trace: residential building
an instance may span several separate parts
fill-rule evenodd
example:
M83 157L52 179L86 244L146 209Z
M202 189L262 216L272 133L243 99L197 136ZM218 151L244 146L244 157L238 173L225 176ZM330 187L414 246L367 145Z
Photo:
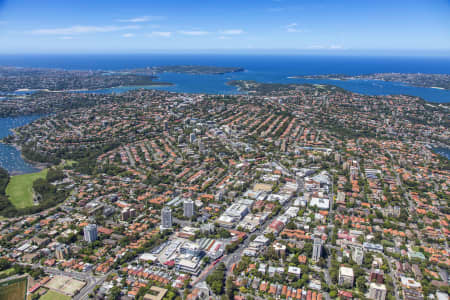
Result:
M190 199L186 199L183 203L183 213L184 217L190 218L194 216L194 202Z
M55 249L55 255L57 260L64 260L67 256L69 253L69 248L65 245L58 245Z
M384 271L379 269L373 269L375 270L371 270L369 279L370 279L371 282L382 283L383 283L384 279Z
M162 209L161 214L161 230L171 229L172 227L172 212L170 208L166 206Z
M352 253L352 257L353 261L355 261L358 265L362 265L363 264L364 256L364 252L362 247L360 246L355 246Z
M351 287L353 286L354 276L353 269L349 267L341 266L339 269L338 285L345 286Z
M322 240L319 238L315 238L314 241L313 247L312 260L316 262L319 261L320 258L322 253Z
M132 208L126 207L128 208L123 209L121 213L121 220L124 221L128 220L128 219L136 217L136 210Z
M383 284L376 283L372 282L370 285L369 294L369 298L375 300L385 300L386 296L386 286Z
M408 300L418 299L419 300L424 299L422 291L422 287L420 282L418 282L412 278L408 277L401 276L400 278L403 296L403 299Z
M192 143L194 142L196 138L195 133L191 133L189 136L189 142Z
M95 224L89 224L84 227L84 240L89 243L91 243L97 240L98 231L97 230L97 225Z

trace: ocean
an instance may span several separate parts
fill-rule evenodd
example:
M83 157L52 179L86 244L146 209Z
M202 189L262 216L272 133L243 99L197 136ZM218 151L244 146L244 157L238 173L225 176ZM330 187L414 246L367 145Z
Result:
M419 96L430 102L450 102L450 91L430 88L413 87L398 83L367 80L338 81L334 80L311 80L291 79L287 77L298 75L331 74L343 74L354 75L383 72L420 73L448 73L450 69L450 57L410 57L338 56L284 55L228 55L206 54L159 54L139 55L134 55L0 55L0 65L50 68L75 69L116 70L131 68L140 68L150 66L173 65L205 65L239 67L245 68L245 72L234 73L221 75L196 75L165 73L160 75L159 81L172 82L175 86L154 88L177 92L230 94L237 93L236 88L224 84L230 80L253 80L265 82L290 83L321 83L337 85L353 92L371 95L404 94ZM100 92L123 92L130 88L120 88L118 89L108 89Z
M355 56L291 55L230 55L208 54L136 54L134 55L0 55L0 65L5 66L73 69L115 70L167 65L207 65L245 68L245 72L232 73L220 75L197 75L166 73L160 74L158 81L175 83L171 86L151 87L176 92L222 94L234 94L238 93L237 89L225 84L230 80L251 80L276 83L311 83L332 84L346 89L353 92L370 95L403 94L418 96L430 102L450 103L450 91L430 88L411 87L401 83L369 80L351 80L345 81L292 79L288 77L298 75L333 74L344 74L353 75L386 72L413 73L448 73L450 69L450 57L423 57ZM23 166L28 164L22 161L19 154L12 153L10 148L0 145L0 165L12 172L29 172ZM125 92L131 88L121 87L95 91L100 93ZM0 120L0 124L7 124L7 128L13 128L20 118L14 121L9 118ZM450 153L443 151L449 159ZM26 118L26 122L32 121Z

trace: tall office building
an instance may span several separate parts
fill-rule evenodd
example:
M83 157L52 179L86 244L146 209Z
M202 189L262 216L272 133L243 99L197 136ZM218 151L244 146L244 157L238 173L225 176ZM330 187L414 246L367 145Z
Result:
M97 240L97 225L95 224L89 224L84 227L84 240L88 242L89 243L91 243Z
M164 207L161 212L161 227L160 225L161 230L170 229L172 228L172 213L170 208L168 207Z
M315 238L314 241L313 247L312 260L316 262L321 258L322 250L322 240L319 238Z
M183 213L184 217L190 218L194 216L194 202L190 199L186 199L183 203Z

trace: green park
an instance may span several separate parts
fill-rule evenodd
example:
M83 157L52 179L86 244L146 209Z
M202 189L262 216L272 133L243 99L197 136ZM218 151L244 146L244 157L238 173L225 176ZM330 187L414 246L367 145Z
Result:
M6 193L9 197L9 199L14 206L19 209L22 208L33 206L33 182L38 179L41 178L45 179L48 171L48 168L36 173L23 174L21 175L12 176L8 185L6 189Z

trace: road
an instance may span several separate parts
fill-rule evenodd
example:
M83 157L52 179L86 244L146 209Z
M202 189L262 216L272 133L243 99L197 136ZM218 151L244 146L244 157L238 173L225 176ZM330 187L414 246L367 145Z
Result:
M392 266L390 257L388 257L383 254L384 257L388 262L390 273L389 273L391 277L393 282L394 288L396 299L400 299L399 295L398 288L395 277L394 270L393 266Z
M331 192L329 205L328 226L329 227L333 228L334 226L333 222L334 220L333 211L334 191L334 179L335 178L331 177ZM330 276L329 271L331 268L331 257L330 252L332 251L326 251L328 252L327 259L327 268L323 270L325 280L327 285L330 286L332 285L331 277ZM330 300L330 297L328 292L322 292L326 300ZM328 245L328 242L327 244L324 245Z
M249 244L251 242L248 236L239 246L233 253L225 255L221 258L221 262L223 262L227 268L227 276L232 275L231 266L235 263L239 262L245 249ZM261 224L259 228L250 234L248 235L258 235L262 234L267 227L272 221L278 217L278 215L266 220L263 224ZM194 281L193 285L205 280L208 275L213 272L218 263L215 266L210 266L201 273L198 279ZM292 199L283 205L283 208L289 207L292 203Z

